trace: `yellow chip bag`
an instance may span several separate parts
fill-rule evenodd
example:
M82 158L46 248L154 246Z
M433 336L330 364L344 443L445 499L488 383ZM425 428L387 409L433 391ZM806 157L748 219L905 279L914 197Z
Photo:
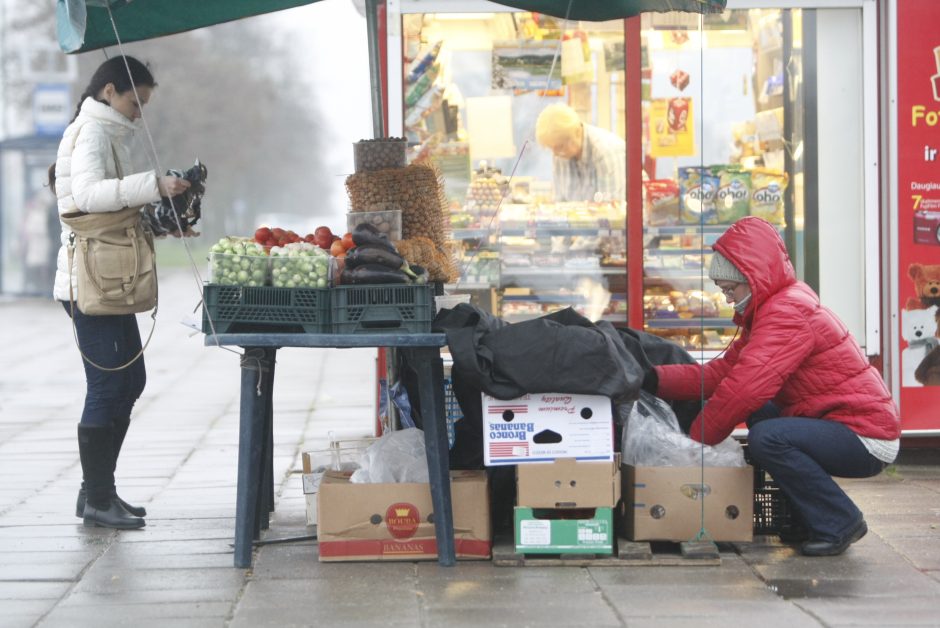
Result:
M781 225L785 224L784 211L784 195L788 182L788 175L782 172L764 169L756 169L751 172L751 186L750 215L763 218L772 224Z

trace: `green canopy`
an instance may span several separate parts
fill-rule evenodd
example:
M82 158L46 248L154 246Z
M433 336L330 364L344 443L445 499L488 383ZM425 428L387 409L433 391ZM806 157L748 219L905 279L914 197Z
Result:
M556 17L574 20L603 21L634 16L646 12L664 12L675 11L705 13L721 13L725 8L726 0L494 0L495 2L522 10L536 12Z
M57 35L60 47L65 53L80 53L117 44L111 19L112 14L121 41L125 43L155 38L257 15L309 4L318 0L57 0Z
M117 44L111 20L112 14L121 42L140 41L312 3L319 0L57 0L57 35L61 49L67 53L79 53ZM721 12L727 0L495 0L503 5L562 18L599 21L633 16L643 12L679 11L705 13Z

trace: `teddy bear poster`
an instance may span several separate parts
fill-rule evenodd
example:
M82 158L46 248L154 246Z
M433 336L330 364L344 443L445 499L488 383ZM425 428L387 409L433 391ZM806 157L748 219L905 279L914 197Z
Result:
M914 296L909 297L901 314L901 335L905 345L901 351L902 386L911 387L940 385L940 264L931 264L911 263L908 269L908 274L913 283Z

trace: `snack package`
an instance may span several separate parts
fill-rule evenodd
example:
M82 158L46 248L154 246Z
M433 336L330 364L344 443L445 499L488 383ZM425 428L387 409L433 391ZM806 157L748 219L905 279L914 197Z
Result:
M720 224L730 224L743 217L748 215L751 201L751 173L741 168L730 166L713 166L713 173L719 177L719 185L716 197L716 207L717 219Z
M788 176L781 172L763 169L756 169L751 172L751 183L752 191L750 205L750 214L763 218L774 225L784 225L784 195L788 182Z
M648 226L668 226L677 224L679 220L679 186L673 179L663 179L661 180L650 180L644 182L644 217Z
M719 178L713 174L709 168L697 166L679 168L680 212L680 222L686 224L717 224L716 197L719 184Z

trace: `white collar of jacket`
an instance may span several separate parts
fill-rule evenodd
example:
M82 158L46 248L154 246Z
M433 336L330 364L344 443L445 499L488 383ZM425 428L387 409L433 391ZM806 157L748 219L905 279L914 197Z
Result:
M109 134L115 137L123 137L133 134L138 128L138 124L129 120L122 114L108 105L100 102L91 97L87 97L83 102L80 111L79 117L93 119L102 123Z

